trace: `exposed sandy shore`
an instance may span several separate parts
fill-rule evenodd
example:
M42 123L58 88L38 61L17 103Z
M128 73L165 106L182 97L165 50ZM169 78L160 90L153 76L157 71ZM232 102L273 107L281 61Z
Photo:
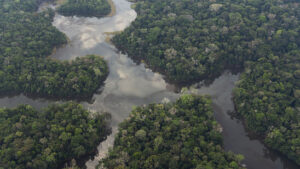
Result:
M106 16L109 16L110 17L115 15L116 13L116 8L113 1L111 0L107 0L109 4L111 7L111 12Z

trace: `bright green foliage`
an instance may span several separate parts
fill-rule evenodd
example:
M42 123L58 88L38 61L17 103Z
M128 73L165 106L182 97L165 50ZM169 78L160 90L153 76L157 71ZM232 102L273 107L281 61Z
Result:
M110 169L142 169L169 169L189 169L193 168L218 169L240 169L239 162L242 159L232 153L225 153L222 147L222 139L221 135L218 131L219 126L214 119L211 104L211 100L205 97L199 96L185 95L179 99L176 103L171 104L152 104L146 107L139 107L133 110L129 118L120 124L120 128L115 140L113 149L109 153L108 157L103 160L101 164Z
M149 67L166 75L167 79L173 82L181 83L185 84L190 83L217 75L227 68L239 68L243 67L244 61L250 60L255 61L259 58L268 56L271 52L281 53L298 47L300 38L298 33L300 12L295 0L210 0L136 0L135 9L138 14L137 19L122 33L114 37L112 41L119 49L138 61L145 61Z
M64 99L89 99L105 80L108 74L108 69L107 65L102 58L94 56L89 56L70 62L62 62L47 58L52 52L55 47L59 47L67 42L65 35L52 26L51 22L53 21L54 11L50 10L40 13L34 13L42 1L40 0L0 0L0 90L0 95L25 93L26 95L30 95L59 98Z
M40 112L28 105L23 105L13 109L0 109L0 166L6 169L51 169L61 167L65 162L69 162L73 159L78 160L85 156L91 155L95 152L95 148L100 142L104 140L111 131L109 124L110 115L108 114L99 115L98 113L93 114L83 109L82 105L76 103L70 102L60 105L52 105Z
M59 7L57 11L62 14L66 16L73 16L73 15L89 17L94 17L92 16L100 17L104 16L110 13L111 9L111 8L107 0L68 0L68 1Z
M298 50L289 53L279 58L272 56L261 59L257 62L251 62L247 63L246 70L242 75L238 86L235 90L235 100L237 111L242 114L246 121L247 127L259 134L265 136L265 142L271 147L281 152L300 165L300 98L297 94L300 88L300 79L297 73L300 68L300 51Z

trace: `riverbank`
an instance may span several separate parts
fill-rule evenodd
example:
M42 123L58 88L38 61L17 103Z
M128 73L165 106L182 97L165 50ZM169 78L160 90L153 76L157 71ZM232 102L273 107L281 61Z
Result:
M114 2L111 0L107 0L108 4L110 5L111 9L110 13L106 16L108 17L111 17L115 15L116 13L116 8ZM57 5L61 5L65 4L68 0L56 0L54 3Z
M62 5L68 1L69 0L56 0L55 3L55 4L60 5Z
M114 36L121 33L123 31L117 31L113 32L105 32L104 34L106 35L105 40L105 42L110 44L113 45L113 44L111 40L113 37Z
M106 16L110 17L114 16L116 13L116 7L113 1L111 0L107 0L111 8L111 12Z
M68 45L58 50L53 57L60 60L72 60L79 56L83 56L91 53L104 56L110 67L110 72L103 88L103 93L94 95L94 102L90 103L82 102L85 108L92 111L103 110L112 114L112 127L116 132L119 123L126 119L134 106L152 103L159 103L163 101L175 101L180 95L167 89L168 84L163 80L162 75L144 67L144 64L135 64L133 60L126 55L122 54L116 50L115 46L105 43L105 32L123 31L135 18L136 14L130 7L131 4L124 0L113 0L117 10L116 15L108 18L63 17L57 14L54 20L53 25L66 34L72 41L72 45ZM222 122L225 146L226 151L233 151L245 155L249 169L253 168L276 169L298 169L295 167L289 167L287 161L274 154L256 140L248 137L247 133L243 129L243 125L227 115L227 111L232 110L231 89L238 77L229 73L224 73L219 77L209 86L199 84L199 94L208 94L212 96L217 106L214 111L217 116L218 121ZM0 105L9 105L14 106L20 104L30 104L40 108L42 104L40 100L31 100L22 95L19 97L0 99ZM99 155L87 163L88 169L94 169L95 164L103 157L108 150L108 148L113 146L113 135L111 135L98 147Z
M243 72L244 67L242 66L244 65L233 65L225 64L221 66L219 66L219 68L212 72L207 73L197 77L192 80L186 81L177 81L171 78L167 75L168 72L164 69L160 68L159 66L146 64L149 63L140 57L135 55L131 55L126 52L128 50L122 46L115 43L113 37L108 37L107 42L112 44L122 53L127 55L137 64L141 64L142 62L144 66L145 64L145 67L150 69L154 72L156 72L162 74L165 81L168 83L176 86L176 92L179 92L182 88L186 87L190 87L201 82L204 84L208 85L212 83L215 79L222 75L224 72L229 70L231 73L236 74ZM112 35L116 35L122 33L120 32L113 32L109 33L105 33L111 36Z

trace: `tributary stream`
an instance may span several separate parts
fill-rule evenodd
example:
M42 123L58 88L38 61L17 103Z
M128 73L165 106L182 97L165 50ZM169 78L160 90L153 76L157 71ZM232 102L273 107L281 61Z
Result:
M114 135L117 131L118 124L127 118L133 106L137 106L152 103L174 101L181 95L173 91L173 87L165 82L162 75L153 72L143 64L137 65L126 55L122 54L112 45L106 42L107 32L123 31L131 22L135 20L137 13L130 7L131 3L125 0L113 0L116 8L116 12L115 16L100 18L72 17L66 17L56 14L53 25L66 34L70 40L69 44L59 49L51 56L60 60L71 60L89 54L95 54L103 56L108 63L110 71L109 75L99 94L94 94L92 103L86 102L81 102L85 107L91 111L103 111L112 113L112 120L113 134L108 137L106 141L102 142L98 147L99 153L93 160L89 160L86 164L87 168L95 168L99 160L104 157L107 152L109 147L112 147ZM201 94L208 94L212 96L216 120L220 123L223 129L224 145L225 150L241 154L245 156L244 164L250 169L296 169L300 167L278 153L270 150L262 144L259 140L251 138L245 130L242 122L230 116L228 113L234 111L234 105L232 99L232 91L239 76L226 71L209 85L193 85L198 87L190 92ZM39 109L53 102L45 99L32 99L22 95L17 96L0 98L0 107L15 107L20 104L29 104ZM49 6L44 4L42 7Z

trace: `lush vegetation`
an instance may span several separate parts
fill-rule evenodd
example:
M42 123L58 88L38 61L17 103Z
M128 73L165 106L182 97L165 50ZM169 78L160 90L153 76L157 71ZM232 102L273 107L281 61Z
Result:
M52 169L62 167L67 162L73 160L71 159L78 160L86 156L91 155L95 152L95 148L102 140L106 139L106 137L111 131L109 127L109 123L110 115L106 114L101 115L84 110L82 106L76 103L70 102L60 105L52 105L40 112L28 105L22 105L13 109L0 109L0 168L4 169L24 169L28 168L35 169Z
M114 168L147 169L153 168L168 169L166 168L179 169L204 168L209 169L235 169L240 168L239 163L243 156L224 152L222 145L222 137L219 131L220 127L214 119L211 107L211 100L205 97L201 96L183 95L176 103L162 104L152 104L146 107L138 107L134 109L129 118L120 124L119 131L116 137L113 148L107 157L102 161L102 165L110 169Z
M252 130L265 137L265 142L271 147L283 153L300 165L300 55L300 51L294 51L280 57L275 56L271 56L267 58L263 58L256 62L249 62L244 73L242 74L241 79L235 92L235 101L237 110L245 119L246 125Z
M0 5L1 17L3 13L10 12L17 12L15 11L23 12L21 11L28 12L33 12L37 10L41 2L46 1L53 1L51 0L13 0L15 1L9 0L0 0Z
M297 31L299 26L298 22L299 12L294 0L281 1L279 0L247 0L243 1L227 0L214 0L210 1L202 0L183 0L181 1L169 0L162 1L158 0L138 0L135 6L138 16L131 26L122 33L113 38L113 43L122 51L127 53L132 57L139 61L145 61L152 69L157 70L166 75L169 80L180 83L189 83L215 75L221 72L226 68L237 68L242 67L245 60L256 60L259 58L268 56L272 51L280 53L297 47L299 40Z
M97 90L106 78L108 73L108 69L107 65L102 58L94 56L89 56L70 62L61 62L46 58L52 53L53 49L62 45L67 42L65 35L52 26L51 22L53 21L54 11L49 10L41 13L35 13L42 0L24 0L22 1L0 0L0 79L0 95L24 93L27 95L34 95L48 97L52 97L64 99L87 99L91 97L93 93Z
M108 69L104 60L100 57L93 55L88 55L88 56L80 58L70 62L66 61L62 62L51 59L28 57L30 58L14 58L10 60L10 64L5 64L5 58L0 57L0 94L6 94L10 93L13 94L24 93L27 95L33 95L66 99L90 99L95 91L96 91L106 78L108 74Z
M80 16L91 17L95 16L97 17L101 17L109 14L111 10L111 8L107 0L88 0L90 1L84 0L67 0L67 2L60 6L57 11L62 14L67 16L71 16L75 15Z
M39 14L29 12L25 12L21 10L13 11L9 12L5 12L5 4L3 8L0 7L0 12L1 16L0 21L0 39L1 37L0 45L0 49L1 57L5 57L7 61L5 62L9 62L9 59L16 57L46 57L50 55L55 47L59 47L67 42L66 37L63 33L59 32L56 28L51 25L52 20L53 22L54 12L50 10Z
M238 112L245 118L247 126L253 131L263 136L269 146L283 153L300 165L300 109L299 54L300 36L299 32L300 4L295 0L246 0L242 1L228 0L213 0L209 1L201 0L184 0L180 1L170 0L161 1L157 0L138 0L135 6L138 16L131 26L122 33L114 37L113 41L120 50L139 61L144 61L152 68L165 74L169 80L180 83L189 83L216 75L226 68L245 68L245 73L241 76L241 80L235 93L235 101Z
M41 96L68 99L80 99L90 97L99 87L105 79L108 73L108 69L107 65L101 57L91 55L68 62L66 61L62 62L46 57L51 54L54 48L59 47L67 42L65 35L52 26L54 12L50 10L40 13L35 13L42 0L0 0L0 95L11 93L15 94L22 93ZM96 150L97 145L111 132L108 123L109 115L93 114L83 109L81 105L72 102L61 105L52 105L40 112L27 105L23 105L13 109L0 109L0 169L47 168L61 168L67 162L74 161L69 165L74 166L78 160L93 154Z

